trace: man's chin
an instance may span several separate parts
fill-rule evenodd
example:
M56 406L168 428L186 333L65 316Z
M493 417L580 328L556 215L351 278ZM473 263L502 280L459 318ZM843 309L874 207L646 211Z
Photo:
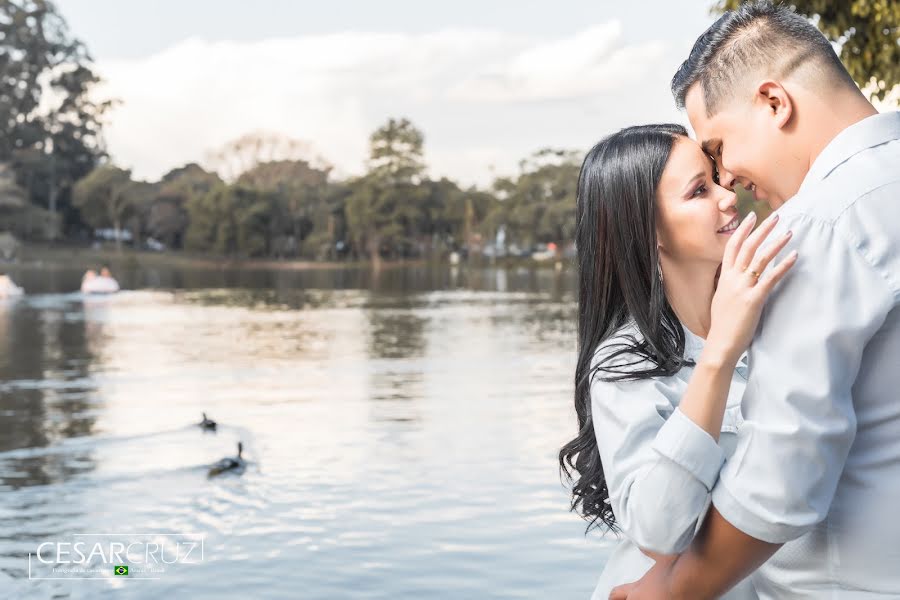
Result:
M765 203L770 209L775 210L779 208L784 204L784 200L774 195L768 194L764 192L763 193L754 195L757 202Z
M754 201L767 204L773 211L785 203L784 201L771 194L755 186L750 192L752 194Z
M770 198L765 200L764 200L769 207L774 211L781 207L786 201L779 199Z

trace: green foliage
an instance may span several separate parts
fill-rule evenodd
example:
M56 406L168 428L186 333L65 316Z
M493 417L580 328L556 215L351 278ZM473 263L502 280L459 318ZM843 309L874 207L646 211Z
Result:
M204 195L224 183L215 173L208 172L195 163L191 163L182 167L169 171L154 187L154 198L143 214L143 229L146 233L170 248L181 248L184 243L184 236L188 226L188 215L187 204L191 198Z
M148 189L145 184L132 181L129 171L108 164L94 170L75 185L73 196L73 203L79 210L84 221L96 229L110 227L121 231L126 220L134 211L139 204L147 198Z
M97 168L77 184L74 191L74 202L81 212L83 219L94 228L119 227L133 206L133 199L129 192L133 184L129 171L116 167L107 165Z
M190 250L215 253L224 256L239 256L254 257L267 255L270 250L273 198L270 193L239 185L226 186L222 184L203 195L192 196L188 201L187 208L190 224L186 232L185 246Z
M0 164L0 231L12 233L16 238L40 239L44 240L54 238L59 228L58 218L47 211L28 202L27 193L15 182L15 174L8 164Z
M260 163L242 174L237 180L238 184L264 191L272 194L276 214L274 236L275 253L280 256L293 256L302 252L308 256L320 254L326 238L320 235L314 244L304 245L306 238L316 229L327 228L333 210L328 181L329 169L319 169L302 160L285 160Z
M427 188L418 184L425 169L422 159L424 136L408 119L391 119L370 136L369 173L348 183L349 193L343 205L349 236L357 253L363 253L377 262L384 253L394 257L411 255L415 244L414 238L422 219L423 204L427 196Z
M414 183L420 179L425 169L423 161L423 153L424 135L407 119L397 119L391 118L371 135L370 140L369 175L384 182L396 184Z
M101 120L110 103L90 100L89 91L99 80L91 69L91 60L83 44L70 36L66 24L52 3L46 0L0 0L0 137L0 162L11 162L18 182L25 190L31 201L45 207L52 213L61 208L71 222L78 214L70 210L72 184L90 171L104 154L101 135Z
M410 217L414 216L416 199L408 195L418 190L412 185L392 185L372 175L353 180L349 185L351 191L345 202L344 210L351 239L357 251L364 253L374 260L378 259L385 248L393 254L398 254L397 250L408 241L404 235Z
M575 199L581 154L574 151L558 150L546 148L538 151L520 163L521 173L517 179L501 179L495 182L494 190L504 199L501 213L490 216L493 222L505 221L511 238L527 246L536 243L561 243L574 239L575 221Z
M874 81L873 97L883 99L900 81L900 3L895 0L787 0L786 4L793 5L799 13L814 19L815 23L828 39L841 44L840 57L855 81L863 88ZM742 4L742 0L720 0L713 9L719 12L733 9Z

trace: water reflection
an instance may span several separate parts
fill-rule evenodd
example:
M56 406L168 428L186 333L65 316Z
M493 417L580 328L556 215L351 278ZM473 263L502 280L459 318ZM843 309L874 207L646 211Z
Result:
M371 419L376 422L406 423L406 430L410 430L421 417L420 408L416 405L423 399L425 374L423 372L422 359L427 352L425 332L428 318L417 313L422 304L417 295L390 294L373 292L362 310L367 321L367 345L370 365L369 398L372 402Z
M83 318L79 318L79 305L63 301L39 308L24 301L2 307L0 314L2 325L0 367L0 451L21 448L36 449L32 454L8 460L0 471L0 485L9 488L58 482L93 469L93 461L89 449L64 458L38 451L64 439L90 435L93 429L96 411L102 409L91 395L94 387L89 378L90 365L96 358L90 347L89 339L102 335L101 324L94 324L89 331Z
M69 291L80 273L22 273L16 277L31 295L0 313L0 479L7 500L0 514L0 573L16 578L16 597L104 598L177 595L208 599L237 594L294 597L301 587L308 598L449 598L588 597L603 562L605 543L582 537L584 523L567 513L567 497L558 480L555 451L573 434L570 376L574 359L574 297L572 276L552 270L434 269L419 266L373 274L363 271L176 271L157 269L122 273L125 292L109 298L85 298ZM127 531L203 532L207 559L191 571L174 571L148 589L117 582L28 581L23 559L46 536L109 530L110 515L128 515L114 525ZM239 477L205 478L207 465L233 451L239 439L251 466ZM216 434L205 434L194 425L204 410L220 423Z

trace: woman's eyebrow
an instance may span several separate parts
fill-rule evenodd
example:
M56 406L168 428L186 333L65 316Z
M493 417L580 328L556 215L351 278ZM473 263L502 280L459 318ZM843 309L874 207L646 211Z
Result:
M683 193L686 193L695 181L700 178L705 178L707 172L703 171L698 173L692 177L690 179L683 189Z

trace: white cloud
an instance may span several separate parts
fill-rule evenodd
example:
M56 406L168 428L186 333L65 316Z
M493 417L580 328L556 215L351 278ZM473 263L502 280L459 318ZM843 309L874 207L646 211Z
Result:
M569 38L543 43L527 48L503 63L487 69L460 83L453 91L455 97L476 101L511 102L527 100L565 99L583 97L623 85L631 85L648 72L664 53L664 44L656 41L629 47L622 42L622 29L620 21L612 22L587 29Z
M654 113L675 114L665 91L665 77L675 68L664 61L665 46L657 42L629 45L623 41L621 24L614 21L556 40L530 39L504 32L480 30L448 30L418 35L355 32L253 42L210 42L192 38L144 59L100 62L98 69L107 82L97 93L123 101L111 114L107 134L109 150L116 163L133 168L136 176L152 179L188 161L201 161L208 152L252 130L276 131L309 142L343 174L359 173L363 169L369 133L391 116L408 116L426 135L426 159L434 176L448 175L464 184L489 182L496 171L508 171L526 154L544 145L589 145L607 129L637 121L660 120Z

